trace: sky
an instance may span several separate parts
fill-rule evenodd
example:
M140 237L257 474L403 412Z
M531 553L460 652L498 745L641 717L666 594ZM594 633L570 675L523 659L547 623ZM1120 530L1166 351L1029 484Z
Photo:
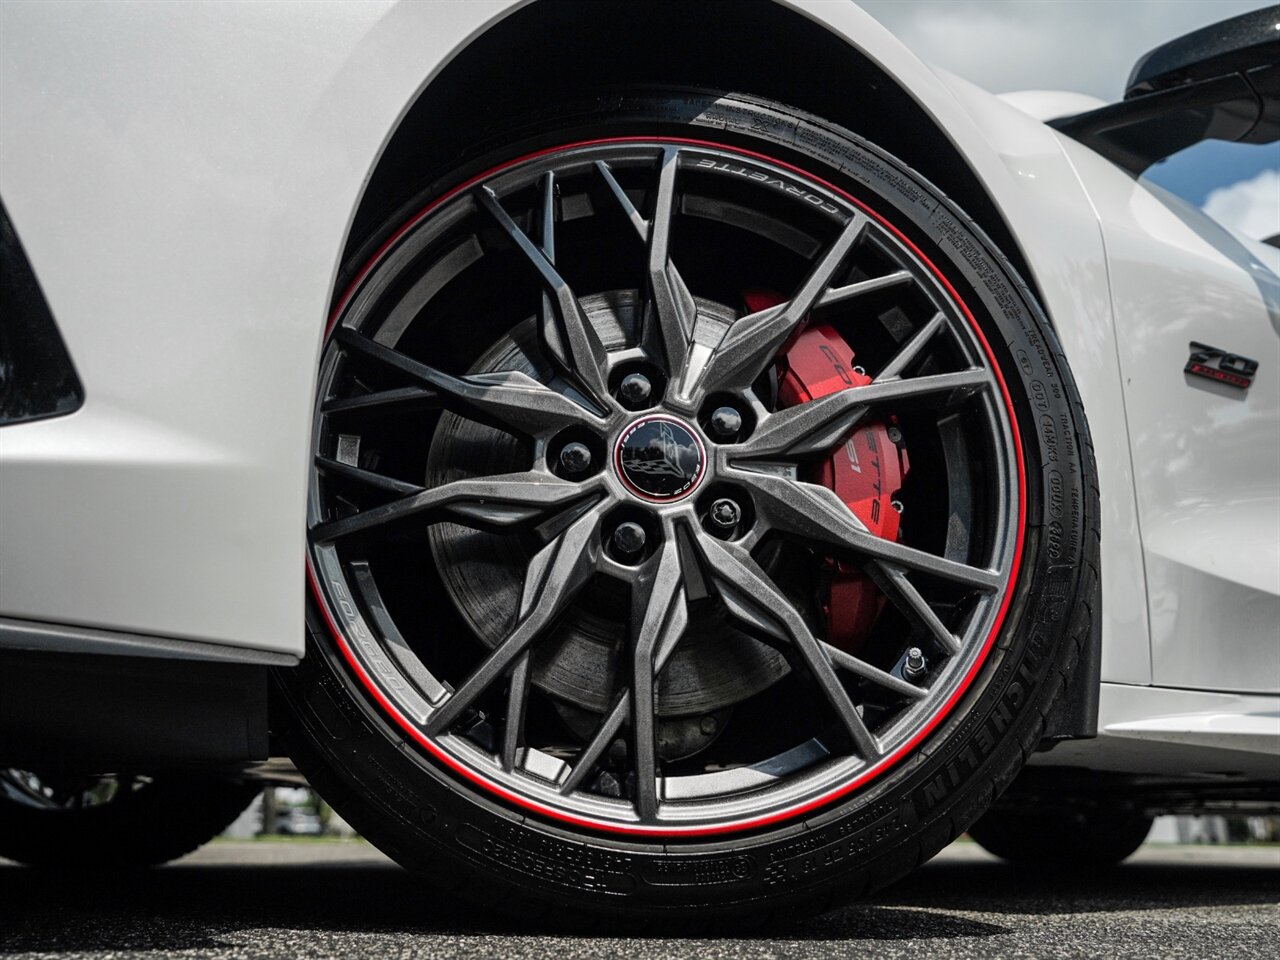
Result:
M892 31L920 57L996 93L1036 89L1072 90L1112 101L1120 99L1133 64L1142 54L1166 41L1235 15L1270 5L1258 0L857 0L862 7ZM1153 167L1146 176L1242 233L1260 239L1280 232L1280 144L1246 145L1207 141Z

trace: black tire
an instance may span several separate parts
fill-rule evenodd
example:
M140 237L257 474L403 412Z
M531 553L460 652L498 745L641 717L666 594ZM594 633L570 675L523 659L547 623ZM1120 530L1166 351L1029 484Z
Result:
M1050 865L1068 869L1098 868L1117 864L1129 857L1143 844L1154 821L1140 811L1118 805L1104 805L1067 809L1059 807L1045 810L992 810L969 829L971 838L993 855L1016 864L1029 865Z
M683 136L751 149L808 170L882 210L949 276L985 328L1012 394L1026 461L1027 512L1024 558L1000 636L963 698L908 759L870 785L798 820L719 838L651 843L565 826L522 813L452 775L404 736L353 677L311 602L307 655L299 668L278 675L295 717L293 755L314 786L353 826L395 859L440 885L514 913L592 915L616 919L757 922L818 912L883 886L922 864L966 830L1001 793L1039 742L1048 710L1070 677L1088 636L1098 595L1099 511L1092 449L1080 399L1053 331L1025 284L969 217L901 162L839 127L787 107L738 95L638 92L495 124L502 134L472 138L451 170L441 171L406 209L410 211L480 171L550 145L618 135ZM403 218L392 218L346 266L348 280Z
M261 789L260 785L225 779L182 775L160 775L101 804L65 809L41 806L24 799L15 799L9 791L0 796L0 857L41 868L126 869L158 865L185 855L219 834L242 812Z

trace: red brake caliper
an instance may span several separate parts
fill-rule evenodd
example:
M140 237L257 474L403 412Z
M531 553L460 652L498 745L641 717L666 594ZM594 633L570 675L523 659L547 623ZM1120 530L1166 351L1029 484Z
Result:
M861 424L826 460L810 468L805 479L830 487L873 535L891 540L899 538L900 516L893 504L909 468L906 449L890 440L890 429L897 430L891 419ZM783 353L778 366L778 406L787 407L871 383L871 378L854 367L854 351L832 326L817 325L806 328ZM859 568L834 560L827 560L830 578L822 599L828 623L828 641L849 652L855 651L872 627L885 602L882 593ZM770 291L752 290L743 295L749 313L777 304L783 299Z

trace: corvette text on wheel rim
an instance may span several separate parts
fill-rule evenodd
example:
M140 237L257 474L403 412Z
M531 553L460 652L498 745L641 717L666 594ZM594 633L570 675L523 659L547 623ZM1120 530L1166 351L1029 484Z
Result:
M800 815L862 786L911 752L959 701L995 640L1016 578L1024 513L1021 453L1009 395L988 342L954 289L918 248L866 204L790 165L728 147L676 139L612 139L567 145L514 160L459 185L415 216L375 254L336 309L320 373L310 505L310 585L339 652L381 711L450 772L520 808L577 828L645 836L700 836L762 826Z

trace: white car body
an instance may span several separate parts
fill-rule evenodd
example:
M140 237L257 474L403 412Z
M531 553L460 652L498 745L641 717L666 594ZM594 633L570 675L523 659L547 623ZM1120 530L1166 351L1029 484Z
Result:
M288 663L303 655L305 504L315 378L331 298L354 212L398 121L457 52L523 3L506 1L208 5L156 3L5 3L0 11L0 192L87 391L78 413L0 428L0 644ZM1235 236L1201 213L1162 195L1042 122L1082 103L1048 93L996 97L921 61L854 3L788 2L905 87L960 152L1014 235L1074 370L1095 439L1103 508L1102 697L1098 739L1061 744L1034 761L1138 773L1235 772L1280 781L1280 250ZM1257 378L1245 395L1189 383L1182 372L1189 340L1208 342L1259 361Z

